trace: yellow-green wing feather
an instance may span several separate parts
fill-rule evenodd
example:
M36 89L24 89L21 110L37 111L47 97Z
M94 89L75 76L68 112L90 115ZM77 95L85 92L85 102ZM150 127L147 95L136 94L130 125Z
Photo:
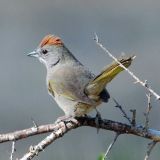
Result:
M88 85L86 86L85 91L88 95L99 95L108 83L118 74L122 71L124 70L117 62L113 61L110 65L105 68L102 72L91 81L90 81ZM130 66L132 61L134 57L135 56L131 56L127 57L123 57L119 59L118 59L125 67L129 67Z

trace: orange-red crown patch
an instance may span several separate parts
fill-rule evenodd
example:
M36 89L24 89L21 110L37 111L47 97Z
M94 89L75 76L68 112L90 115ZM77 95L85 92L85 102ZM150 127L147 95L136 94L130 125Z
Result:
M63 43L61 39L60 38L50 34L46 36L42 39L42 40L39 46L42 47L46 45L62 45Z

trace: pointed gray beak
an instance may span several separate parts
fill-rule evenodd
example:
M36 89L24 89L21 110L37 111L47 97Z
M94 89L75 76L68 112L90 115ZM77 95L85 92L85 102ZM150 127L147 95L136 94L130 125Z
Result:
M36 51L35 51L28 53L27 56L36 57L37 59L38 55L38 52Z

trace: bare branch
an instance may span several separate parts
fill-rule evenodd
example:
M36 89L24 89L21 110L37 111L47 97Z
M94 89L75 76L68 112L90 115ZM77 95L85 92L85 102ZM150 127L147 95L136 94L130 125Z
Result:
M148 160L151 153L151 152L157 143L156 141L152 141L152 142L148 144L148 149L145 157L144 160Z
M59 127L59 125L57 124L49 124L45 125L42 125L37 127L33 127L26 129L21 130L9 133L4 134L0 134L0 143L6 142L9 141L14 141L26 138L32 136L45 133L49 133L50 132L58 129Z
M149 115L152 108L151 103L151 93L150 92L146 95L148 100L147 102L147 106L146 113L144 113L145 117L145 130L147 130L149 126Z
M58 124L62 127L61 128L53 132L43 140L41 142L34 146L31 146L28 153L27 153L21 158L18 160L31 160L34 156L38 155L38 153L42 151L50 144L55 140L58 138L62 137L65 134L63 133L67 133L70 130L74 128L74 124L77 125L74 123L70 122L66 123L64 122L60 122L60 124ZM78 125L78 120L77 123Z
M95 40L97 45L106 53L113 59L126 71L133 77L133 80L134 78L136 82L134 83L139 83L140 84L145 88L156 97L157 100L160 100L160 95L158 95L153 89L152 90L150 86L146 85L146 81L144 82L142 81L132 72L121 63L119 62L117 58L110 53L102 44L102 43L99 42L99 39L96 33L95 32L95 36L94 40ZM135 57L136 56L132 57L135 58Z
M130 118L128 116L125 111L119 103L113 98L113 100L116 104L115 108L116 107L119 108L123 115L129 122L131 125L132 123L132 122Z
M32 117L31 118L32 122L34 127L37 128L38 126L38 125Z
M117 139L120 134L118 133L117 132L114 138L113 143L112 141L108 148L104 156L104 159L107 159L107 157L112 148L115 143Z
M53 132L38 144L30 148L29 152L24 156L27 157L33 157L46 148L46 147L57 139L61 137L66 133L71 130L78 127L84 126L88 126L92 127L97 128L96 118L94 117L78 117L80 118L76 118L77 122L78 123L68 122L60 122L53 124L42 125L37 127L38 128L33 127L19 131L4 134L0 134L0 143L6 142L9 141L14 141L31 136L39 134ZM149 129L145 132L144 127L140 126L134 126L110 120L104 119L100 119L99 122L99 128L116 132L120 134L130 134L142 137L153 140L154 141L160 142L160 131L152 129Z
M134 126L136 126L136 109L131 109L130 112L132 112L132 119L131 124Z
M78 127L83 126L97 127L96 120L96 118L88 117L78 117L80 118L76 118L77 122L78 123L68 122L61 122L56 124L52 124L53 126L52 125L53 132L38 144L30 148L29 152L24 155L21 159L22 160L27 160L27 158L31 159L40 152L44 150L47 146L56 140L61 137L66 133L71 130ZM150 139L156 141L160 141L160 131L155 130L151 129L148 129L147 132L144 132L144 128L140 126L136 126L134 127L131 125L129 125L122 123L109 120L101 119L99 122L99 127L102 129L109 130L120 133L121 134L132 134L138 136L139 136ZM45 125L43 129L43 134L45 129L46 127L47 129L47 125ZM40 125L37 129L38 134L39 133L38 131L39 127L43 128ZM34 133L35 135L35 132Z
M15 146L15 141L12 142L12 147L11 151L10 160L13 160L13 156L15 151L16 151Z
M149 139L156 141L160 141L160 131L158 130L152 129L148 129L146 133L144 130L144 127L142 126L134 126L119 122L105 119L100 119L99 122L99 128L102 129L108 130L121 133L122 134L131 134ZM8 133L4 134L0 134L0 143L6 142L9 141L15 141L26 138L32 136L45 133L54 132L58 130L62 130L63 127L61 122L59 123L51 124L41 125L37 127L38 128L33 127L26 129ZM80 118L76 118L78 122L77 124L73 124L70 122L66 122L66 125L69 125L69 129L73 129L82 126L88 126L92 127L97 128L96 118L94 117L78 117ZM68 127L67 130L68 132Z

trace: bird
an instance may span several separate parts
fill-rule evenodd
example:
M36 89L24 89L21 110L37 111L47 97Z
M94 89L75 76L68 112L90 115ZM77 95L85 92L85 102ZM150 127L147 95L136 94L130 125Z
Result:
M64 117L81 117L87 114L98 107L102 102L107 103L110 97L110 95L106 88L107 84L119 73L124 70L120 65L120 64L115 61L108 65L97 75L93 74L90 70L79 61L65 45L61 38L53 34L49 34L44 37L41 41L37 48L33 51L27 54L29 56L38 58L40 62L44 64L47 70L46 81L48 92L56 102L58 105L65 113ZM118 59L125 67L129 67L131 64L134 56L124 56Z

